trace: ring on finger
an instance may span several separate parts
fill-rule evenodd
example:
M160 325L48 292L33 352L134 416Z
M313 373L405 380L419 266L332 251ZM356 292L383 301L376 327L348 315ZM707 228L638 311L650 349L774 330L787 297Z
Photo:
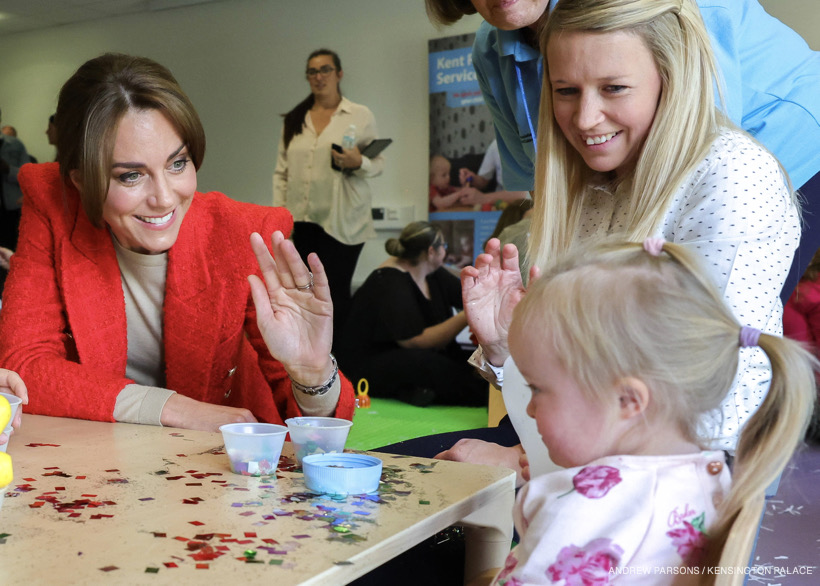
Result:
M312 272L309 272L309 283L303 286L296 286L296 289L301 290L310 290L314 285L314 276Z

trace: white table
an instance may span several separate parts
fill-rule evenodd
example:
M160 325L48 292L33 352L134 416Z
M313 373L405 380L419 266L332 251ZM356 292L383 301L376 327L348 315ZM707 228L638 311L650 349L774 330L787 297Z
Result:
M350 496L341 500L307 495L301 472L288 469L293 462L291 444L286 443L277 477L257 478L232 474L220 434L157 427L24 415L22 430L13 434L8 451L14 462L15 477L0 511L0 584L173 584L214 583L222 579L285 584L346 584L454 523L468 524L466 579L489 567L501 567L509 549L515 474L502 468L376 454L384 463L383 481L378 494L366 499ZM256 551L250 563L246 550Z

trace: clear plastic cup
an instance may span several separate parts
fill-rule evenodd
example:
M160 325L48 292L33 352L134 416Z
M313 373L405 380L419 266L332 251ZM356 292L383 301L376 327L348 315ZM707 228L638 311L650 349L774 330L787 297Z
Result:
M22 403L22 399L13 394L5 393L0 392L0 396L4 397L9 403L11 408L11 418L5 427L10 427L13 420L16 414L18 409Z
M12 428L11 424L15 416L18 409L22 403L22 399L14 395L7 393L0 393L0 395L9 402L11 409L11 417L7 425L1 431L9 436L9 443L11 436ZM0 452L7 452L8 442L0 444Z
M301 465L304 457L310 455L328 453L338 453L343 452L352 422L345 419L326 417L305 417L288 418L285 422L288 428L298 463Z
M261 476L275 473L288 429L281 425L262 423L235 423L223 425L219 428L222 433L231 468L234 473L250 476Z

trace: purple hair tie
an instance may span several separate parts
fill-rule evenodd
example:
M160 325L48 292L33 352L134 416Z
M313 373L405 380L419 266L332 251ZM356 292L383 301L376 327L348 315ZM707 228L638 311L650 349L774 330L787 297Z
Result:
M741 326L739 337L741 347L754 347L758 346L759 338L761 334L761 330L747 326Z
M659 237L649 237L644 240L643 245L644 250L651 255L656 257L660 255L662 251L665 240Z

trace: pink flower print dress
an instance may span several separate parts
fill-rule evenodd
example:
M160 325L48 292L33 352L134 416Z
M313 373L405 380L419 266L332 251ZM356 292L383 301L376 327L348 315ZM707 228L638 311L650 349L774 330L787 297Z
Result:
M708 538L708 528L716 517L716 508L728 492L731 482L723 451L710 451L678 456L615 456L600 459L587 466L559 471L538 477L523 487L518 496L514 510L515 524L522 541L510 553L503 568L492 583L501 586L520 586L536 584L555 584L565 586L595 586L615 583L644 585L669 584L677 573L698 562Z

